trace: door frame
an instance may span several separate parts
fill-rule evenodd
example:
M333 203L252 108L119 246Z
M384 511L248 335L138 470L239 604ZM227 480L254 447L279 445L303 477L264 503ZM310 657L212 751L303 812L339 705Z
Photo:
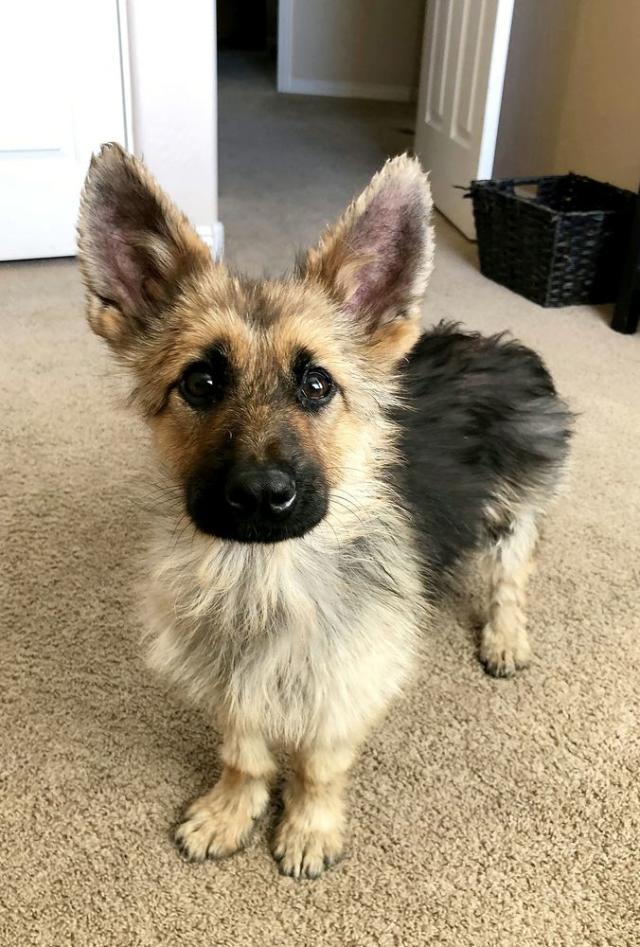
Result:
M133 117L132 77L131 68L129 24L127 0L116 0L117 10L121 83L125 133L125 145L128 151L135 152L135 145Z
M487 88L487 101L479 159L479 178L488 178L492 176L497 143L499 123L501 111L514 10L515 0L507 0L499 5L494 36L494 52L492 56Z
M148 30L135 28L136 16L147 17L153 11L154 21L158 23L158 35L167 37L167 28L179 13L169 5L156 4L153 0L114 0L117 7L123 112L127 150L148 161L159 182L182 209L186 211L196 231L217 259L222 257L224 248L224 228L218 217L217 102L217 41L215 0L185 0L181 9L182 26L187 29L193 20L195 39L210 38L200 49L201 59L193 64L193 50L186 56L178 41L175 48L176 56L168 57L165 49ZM175 68L176 84L182 91L192 88L198 103L198 121L194 131L194 139L204 151L203 159L195 169L189 162L164 161L163 154L170 136L159 134L149 136L149 130L160 124L152 118L159 108L148 97L149 77ZM181 197L183 187L193 196L195 174L198 193L209 196L206 201L200 201L198 213L189 211ZM203 90L202 73L210 77L208 93ZM186 65L179 54L185 55ZM168 116L167 125L172 125Z
M292 68L293 50L293 10L294 0L278 0L277 49L277 92L294 93Z

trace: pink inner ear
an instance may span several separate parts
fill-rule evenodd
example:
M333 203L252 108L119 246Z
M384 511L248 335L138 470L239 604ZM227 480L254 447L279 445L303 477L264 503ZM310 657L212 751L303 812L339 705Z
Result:
M132 312L138 309L144 303L142 289L144 276L142 264L136 257L135 249L122 233L115 230L113 222L107 219L94 222L94 240L100 251L102 272L105 284L109 287L107 295L115 301L124 311Z
M350 249L355 253L364 255L368 260L357 272L357 286L349 301L350 309L369 310L379 315L390 307L401 307L411 294L411 290L415 277L415 271L424 250L424 235L425 231L422 205L419 195L414 193L411 188L388 185L372 199L367 208L356 221L349 242Z

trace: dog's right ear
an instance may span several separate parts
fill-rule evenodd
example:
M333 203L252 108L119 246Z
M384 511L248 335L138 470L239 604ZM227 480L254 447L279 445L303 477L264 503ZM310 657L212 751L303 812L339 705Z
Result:
M209 249L199 238L182 213L176 208L141 162L116 144L103 145L99 154L92 159L82 194L78 227L79 260L87 294L88 316L91 327L119 353L124 354L152 329L188 279L212 263Z

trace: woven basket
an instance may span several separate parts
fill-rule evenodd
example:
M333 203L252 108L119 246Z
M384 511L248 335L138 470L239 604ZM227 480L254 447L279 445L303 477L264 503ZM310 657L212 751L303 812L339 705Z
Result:
M468 195L472 198L477 235L481 270L484 275L545 307L589 303L593 304L613 302L617 297L626 245L629 239L636 194L576 174L559 176L472 182Z

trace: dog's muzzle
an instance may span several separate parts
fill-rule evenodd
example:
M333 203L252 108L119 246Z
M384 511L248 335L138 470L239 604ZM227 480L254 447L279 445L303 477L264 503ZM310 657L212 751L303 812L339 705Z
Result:
M324 517L327 509L327 489L323 478L317 470L304 468L298 471L286 463L236 463L213 470L202 471L189 482L186 492L186 503L189 516L200 531L223 538L243 542L272 543L304 535Z

